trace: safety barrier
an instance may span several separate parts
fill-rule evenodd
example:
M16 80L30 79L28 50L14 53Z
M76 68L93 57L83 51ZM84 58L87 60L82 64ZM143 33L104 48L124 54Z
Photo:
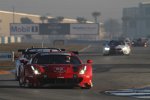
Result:
M9 36L1 36L0 39L0 44L4 44L13 43L20 43L22 41L21 37Z

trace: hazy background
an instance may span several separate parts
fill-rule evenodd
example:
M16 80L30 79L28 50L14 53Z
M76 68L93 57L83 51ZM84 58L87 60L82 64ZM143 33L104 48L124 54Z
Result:
M146 1L150 1L150 0L0 0L0 10L3 10L12 11L13 7L14 7L16 12L30 13L42 15L49 15L54 17L61 16L67 17L70 18L84 17L89 20L93 21L93 19L91 13L95 11L101 12L101 20L103 21L108 19L109 18L113 18L121 20L122 14L122 9L126 7L137 7L139 3L139 2Z

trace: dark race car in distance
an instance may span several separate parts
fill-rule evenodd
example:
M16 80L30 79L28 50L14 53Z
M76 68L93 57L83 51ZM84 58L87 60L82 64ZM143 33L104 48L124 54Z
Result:
M137 38L139 39L134 39L132 42L132 46L137 47L148 47L148 39L144 38Z
M71 52L52 52L48 53L41 53L37 54L31 59L29 63L24 65L23 69L21 69L20 77L19 82L20 86L23 87L27 86L28 87L40 87L46 85L46 84L52 86L68 86L75 87L77 86L83 88L90 88L93 86L92 81L92 60L87 60L87 64L83 64L82 62L77 55Z

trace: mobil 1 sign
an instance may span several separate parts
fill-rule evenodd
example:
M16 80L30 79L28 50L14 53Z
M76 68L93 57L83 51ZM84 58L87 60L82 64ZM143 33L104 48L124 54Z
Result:
M11 35L20 35L31 34L35 34L35 35L39 34L39 24L23 24L17 23L14 23L10 24L10 31Z

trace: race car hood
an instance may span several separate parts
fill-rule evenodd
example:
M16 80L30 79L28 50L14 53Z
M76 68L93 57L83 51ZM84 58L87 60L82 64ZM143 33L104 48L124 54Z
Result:
M114 45L109 45L105 47L115 48L116 50L118 48L122 48L126 46L124 45L116 45L118 46Z
M126 47L123 45L119 45L115 47L116 49Z

